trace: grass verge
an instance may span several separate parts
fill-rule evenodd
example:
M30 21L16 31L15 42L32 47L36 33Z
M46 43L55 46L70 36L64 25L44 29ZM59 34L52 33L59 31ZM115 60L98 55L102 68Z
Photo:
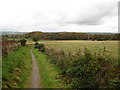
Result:
M70 85L68 85L63 82L62 82L58 79L55 78L58 77L59 77L60 70L52 64L49 62L49 60L45 54L40 52L36 49L33 50L35 51L33 51L35 55L36 59L38 62L39 67L40 71L41 83L42 88L70 88Z
M5 88L23 88L25 85L27 80L30 75L31 68L32 64L30 52L31 47L26 46L22 47L18 48L18 49L9 55L3 58L2 61L2 87Z

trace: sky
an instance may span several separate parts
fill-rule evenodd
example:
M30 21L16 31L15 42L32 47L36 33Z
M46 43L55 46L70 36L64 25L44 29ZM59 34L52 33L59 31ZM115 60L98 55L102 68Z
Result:
M33 31L52 32L114 32L118 32L118 4L119 0L0 0L0 31L14 31L29 32Z

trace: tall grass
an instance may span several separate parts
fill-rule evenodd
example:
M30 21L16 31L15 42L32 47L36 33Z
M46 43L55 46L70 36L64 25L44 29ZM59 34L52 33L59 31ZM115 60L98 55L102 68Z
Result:
M5 88L23 88L25 84L27 79L28 79L30 71L31 71L31 65L32 67L31 63L32 64L31 60L30 51L31 47L24 46L26 47L20 47L16 49L18 50L16 50L12 53L2 59L2 87Z
M62 76L57 78L60 79L67 83L67 84L71 84L73 88L97 88L120 87L119 82L119 73L118 62L117 64L113 64L114 58L113 58L108 54L106 49L105 47L99 52L90 53L92 52L86 48L84 48L84 52L80 50L79 50L74 54L70 53L72 52L67 52L67 53L62 50L58 48L52 48L46 47L46 54L51 58L50 61L50 62L58 67L62 72L58 75Z
M57 48L60 48L66 52L68 51L72 53L76 53L77 51L77 50L81 49L81 53L84 49L84 47L87 47L90 51L91 49L91 52L97 51L98 53L101 49L102 51L104 47L106 47L107 53L112 54L110 55L117 59L118 58L118 41L92 41L78 40L61 40L63 41L57 40L59 41L42 41L44 42L40 41L46 45L44 46L51 47L52 49L53 46ZM117 62L119 60L116 61ZM115 63L115 61L113 62Z
M6 55L11 53L13 51L20 46L17 42L18 41L12 40L2 40L2 56L6 56Z

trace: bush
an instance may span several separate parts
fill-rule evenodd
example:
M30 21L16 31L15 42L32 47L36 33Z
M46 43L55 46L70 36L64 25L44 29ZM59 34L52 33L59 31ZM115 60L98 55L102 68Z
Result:
M20 39L22 40L17 41L21 43L21 46L25 46L27 41L24 39Z
M39 38L38 37L34 37L33 40L35 42L39 41Z
M37 48L38 48L39 43L35 43L34 47Z
M82 88L80 87L85 88L102 87L109 86L107 85L108 83L108 77L107 75L111 66L110 62L103 58L102 59L96 58L92 57L94 58L90 58L88 56L86 59L86 56L84 56L82 57L77 60L71 62L70 66L66 71L66 75L69 75L69 78L73 78L73 79L77 80L77 82L73 81L73 87L76 88ZM88 58L90 59L88 61Z
M41 52L45 52L45 45L41 43L42 44L36 43L35 43L34 47L36 48Z
M120 70L114 70L112 69L116 67L113 67L112 59L111 57L107 55L106 51L104 52L97 53L93 55L86 47L83 53L80 52L80 50L74 55L70 53L71 52L66 53L62 50L61 50L54 48L46 48L46 52L49 57L51 58L50 61L51 63L56 65L61 71L60 75L62 75L61 77L65 78L66 79L66 83L71 83L73 89L74 88L93 88L114 87L118 87L118 79L116 80L119 76L117 72Z
M38 47L39 51L44 52L45 52L45 48L44 44L39 44Z
M2 46L2 55L3 57L7 55L8 54L9 54L13 51L17 49L19 47L19 43L18 45L17 41L13 40L2 40L2 42L0 42L0 43Z

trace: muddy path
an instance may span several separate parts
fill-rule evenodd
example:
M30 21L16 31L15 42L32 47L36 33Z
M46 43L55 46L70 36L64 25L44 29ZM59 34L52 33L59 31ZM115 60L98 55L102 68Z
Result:
M37 60L36 60L34 55L32 51L32 48L30 52L31 53L32 59L32 66L31 79L31 87L29 88L41 88L40 83L40 78L39 71L38 64Z

